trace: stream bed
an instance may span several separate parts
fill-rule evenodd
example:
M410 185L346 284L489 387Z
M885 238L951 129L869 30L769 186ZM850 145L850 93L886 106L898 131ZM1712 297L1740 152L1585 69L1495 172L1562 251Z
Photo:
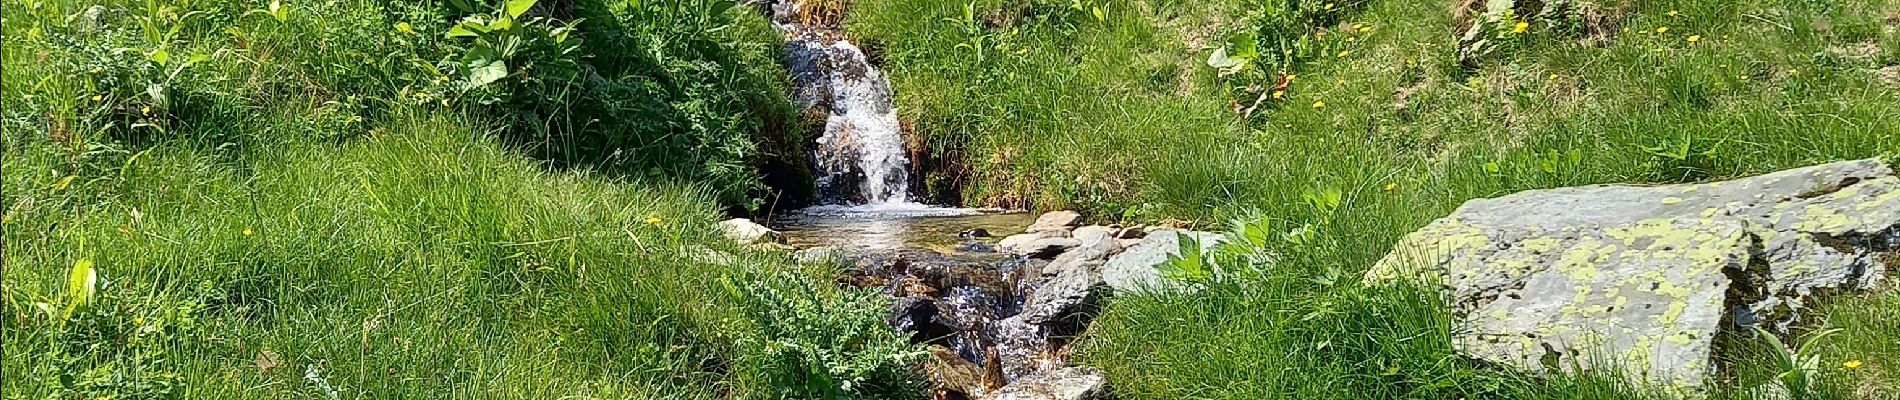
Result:
M1035 221L1032 214L915 205L896 207L819 207L779 216L772 223L795 248L833 248L849 265L839 281L848 285L879 290L893 298L888 322L916 343L926 345L932 356L921 366L931 380L936 399L1008 398L997 395L1006 385L1031 376L1051 375L1066 366L1066 339L1080 332L1081 323L1056 327L1020 322L1026 303L1037 288L1046 283L1041 270L1051 261L997 251L998 238L1021 233Z

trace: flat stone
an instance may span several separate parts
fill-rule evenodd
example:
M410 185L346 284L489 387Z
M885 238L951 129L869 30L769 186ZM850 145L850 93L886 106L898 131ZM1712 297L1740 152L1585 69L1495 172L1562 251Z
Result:
M1061 369L1015 381L996 391L996 393L986 398L988 400L1096 400L1106 398L1106 378L1100 370L1088 367L1068 367Z
M1711 369L1711 338L1734 325L1761 325L1783 331L1798 318L1811 294L1871 287L1884 277L1900 249L1900 179L1881 161L1861 160L1809 167L1723 182L1660 186L1603 185L1529 191L1492 199L1471 200L1450 215L1408 235L1366 275L1373 283L1408 277L1438 286L1450 302L1456 322L1454 344L1467 356L1535 372L1620 365L1645 381L1685 388L1698 388Z
M1104 226L1093 225L1076 228L1072 231L1070 236L1078 241L1089 242L1104 240L1112 240L1114 230Z
M1045 239L1056 238L1066 238L1069 236L1067 231L1040 231L1011 235L1000 240L996 246L997 250L1008 253L1020 255L1027 254L1034 252L1030 247L1034 242Z
M1174 292L1192 290L1190 286L1164 277L1157 267L1180 253L1181 242L1180 237L1185 236L1195 238L1204 253L1225 240L1224 236L1215 233L1171 230L1156 230L1148 234L1138 242L1108 260L1102 267L1103 280L1117 293L1125 293L1149 291L1162 292Z
M718 227L726 238L742 244L773 243L783 243L784 239L782 234L745 218L735 218L718 223Z
M1081 215L1073 211L1053 211L1040 215L1024 232L1067 231L1081 224Z

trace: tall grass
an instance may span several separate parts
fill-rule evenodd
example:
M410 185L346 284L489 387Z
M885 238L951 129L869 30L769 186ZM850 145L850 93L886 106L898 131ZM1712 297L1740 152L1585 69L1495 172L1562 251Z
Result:
M768 157L758 149L796 130L770 130L777 113L789 115L773 37L755 12L714 1L660 1L635 9L621 2L543 2L515 23L580 23L589 46L569 60L584 71L576 78L518 61L493 86L467 86L469 40L446 35L451 23L469 14L448 3L186 1L5 1L0 185L0 272L0 393L9 398L773 398L816 392L884 399L879 390L906 390L904 379L850 388L811 386L833 376L819 355L883 360L853 368L902 378L894 335L868 335L790 354L772 345L812 341L745 316L853 309L828 329L882 332L878 299L832 290L825 268L796 267L782 254L734 246L712 227L726 206L748 207ZM806 288L808 308L748 302L732 283L749 288ZM99 277L88 296L73 295L68 273L84 263ZM563 156L567 139L618 143L613 147L585 147L589 158ZM545 89L576 91L566 96L522 97ZM789 360L817 368L778 368Z
M1324 8L1326 2L1156 1L1102 2L1103 16L1069 11L1068 2L1017 0L958 2L865 0L847 18L853 34L881 49L907 116L921 137L980 156L964 192L966 202L1082 209L1099 219L1138 222L1170 217L1212 221L1265 219L1305 240L1278 245L1282 261L1258 279L1219 284L1191 297L1125 297L1112 302L1081 344L1080 361L1106 369L1121 398L1642 398L1612 372L1542 379L1472 364L1451 352L1448 316L1428 295L1360 287L1352 281L1400 237L1470 199L1538 188L1604 183L1666 183L1730 178L1831 161L1900 153L1900 86L1876 71L1900 63L1900 40L1893 23L1900 6L1893 1L1771 2L1622 1L1597 3L1596 14L1575 17L1611 32L1607 38L1581 37L1582 29L1529 18L1524 32L1503 31L1502 44L1474 67L1460 62L1453 10L1441 2L1345 1L1314 32L1326 52L1290 63L1287 91L1245 117L1233 107L1258 99L1249 86L1273 87L1278 76L1222 75L1204 63L1227 37L1272 30L1256 25L1278 20L1248 13L1283 4ZM1823 353L1830 366L1822 398L1879 398L1894 380L1887 359L1900 359L1887 344L1900 329L1863 322L1898 305L1884 292L1840 300L1819 317L1847 329ZM1714 384L1717 396L1739 395L1773 377L1760 353L1738 339L1729 371ZM1339 206L1317 206L1307 197L1337 191ZM1850 359L1879 367L1845 368Z

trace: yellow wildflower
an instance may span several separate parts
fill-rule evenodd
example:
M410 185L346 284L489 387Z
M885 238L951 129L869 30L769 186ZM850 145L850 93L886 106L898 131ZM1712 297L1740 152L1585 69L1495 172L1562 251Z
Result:
M1668 16L1674 17L1679 15L1679 12L1675 10L1672 10L1667 13Z
M1324 9L1328 11L1330 11L1334 9L1335 8L1335 4L1329 2L1324 5Z
M1360 32L1365 33L1370 32L1373 30L1372 26L1368 25L1363 25L1358 28Z
M96 102L98 101L102 101L103 97L102 95L95 95L91 97L91 100Z
M1660 27L1655 30L1655 33L1660 34L1666 33L1669 29L1668 27Z
M647 224L652 225L658 225L663 222L661 218L657 216L649 216L643 221Z
M1528 22L1517 22L1514 26L1512 30L1513 33L1525 33L1528 29L1529 25Z
M253 228L247 227L241 232L245 236L250 236L254 234Z
M1852 370L1858 369L1862 366L1863 362L1860 360L1850 360L1841 364L1845 369Z
M1276 90L1272 92L1272 98L1277 100L1283 98L1285 94L1285 90Z
M1312 108L1316 109L1320 109L1325 107L1327 105L1322 101L1315 101L1317 102L1313 103Z
M1797 69L1791 69L1787 71L1790 76L1798 76L1801 72Z
M1382 189L1389 192L1395 190L1398 185L1395 181L1384 185Z
M1699 35L1692 35L1688 37L1687 38L1688 43L1693 44L1697 43L1701 40L1701 36Z
M1351 54L1351 50L1345 50L1345 51L1338 52L1337 57L1342 58L1349 56Z

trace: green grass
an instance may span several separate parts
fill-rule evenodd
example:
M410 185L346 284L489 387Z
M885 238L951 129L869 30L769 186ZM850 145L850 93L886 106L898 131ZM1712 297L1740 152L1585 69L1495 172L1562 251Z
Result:
M581 32L600 47L581 48L572 58L518 59L496 85L464 90L458 64L467 42L443 36L455 12L446 3L286 2L284 21L263 12L265 1L4 2L4 178L0 297L0 393L6 398L628 398L800 398L816 392L886 399L919 392L901 369L903 344L881 324L882 299L833 290L830 267L795 267L785 254L736 246L712 227L727 207L746 208L765 177L755 165L776 162L762 147L803 154L774 141L798 133L768 128L790 114L783 69L771 61L781 44L757 14L707 1L653 2L641 10L603 2L565 2L588 13ZM800 331L763 317L806 318L823 311L823 326ZM69 273L85 263L97 270L97 286L69 285ZM620 144L579 158L560 153L576 144ZM781 304L747 300L766 290L797 290ZM586 79L562 82L562 65L588 67ZM561 13L545 3L531 16ZM84 14L95 5L99 26Z
M1624 1L1605 5L1615 33L1598 45L1536 22L1470 69L1459 64L1452 12L1445 2L1343 1L1309 54L1279 72L1297 74L1283 100L1267 100L1250 119L1237 116L1228 101L1253 101L1248 85L1273 85L1264 75L1221 78L1202 62L1233 33L1261 31L1259 9L1246 2L1082 2L1103 7L1106 19L1068 10L1068 2L999 0L970 2L976 24L966 23L964 2L861 0L848 21L853 33L882 51L905 116L936 151L972 155L962 194L968 203L1081 209L1103 220L1183 217L1206 221L1265 218L1283 230L1303 227L1319 234L1303 245L1284 244L1285 259L1260 277L1215 285L1208 293L1187 297L1131 297L1114 300L1081 344L1080 361L1106 369L1118 395L1131 399L1220 398L1626 398L1639 396L1615 377L1587 376L1540 379L1473 365L1452 353L1444 308L1413 293L1362 287L1351 278L1314 284L1315 277L1357 277L1402 235L1448 213L1465 200L1531 189L1602 183L1661 183L1723 179L1830 161L1900 154L1900 82L1884 81L1874 70L1900 63L1899 4L1889 1L1819 2ZM1893 396L1894 360L1896 326L1872 322L1900 304L1890 293L1837 299L1822 318L1846 330L1825 349L1827 399ZM1728 357L1741 366L1715 383L1718 395L1736 394L1768 378L1758 344L1742 343ZM1335 191L1344 199L1338 207L1316 207L1306 197ZM1677 159L1649 149L1684 146L1693 154ZM1851 359L1878 366L1847 370L1840 364Z
M463 12L444 2L290 2L280 22L261 1L5 1L0 66L1 183L0 398L807 398L848 393L864 398L920 396L914 377L894 369L908 354L881 325L876 297L833 291L828 268L793 266L783 255L735 246L716 236L711 221L810 184L795 173L804 155L777 58L779 40L755 11L706 0L548 2L529 15L582 21L573 53L538 35L495 85L465 88L470 41L443 35ZM1900 154L1900 85L1873 72L1900 63L1900 5L1891 0L1732 2L1621 1L1609 7L1618 33L1596 46L1535 23L1471 69L1458 63L1450 13L1442 2L1345 1L1311 19L1268 18L1254 1L859 0L846 23L894 76L901 114L935 156L962 167L933 171L925 186L979 204L1081 209L1100 219L1262 219L1315 234L1278 247L1279 262L1191 297L1116 298L1079 346L1078 361L1104 368L1123 399L1229 398L1614 399L1645 397L1610 371L1545 379L1474 364L1453 353L1445 308L1418 291L1361 286L1355 278L1403 235L1471 199L1527 189L1614 182L1658 183L1727 178L1840 159ZM1835 296L1819 315L1844 332L1823 345L1823 399L1880 399L1900 392L1897 291ZM1269 71L1222 78L1204 64L1209 53L1234 34L1331 32ZM1713 394L1732 397L1771 376L1761 345L1730 337L1733 365ZM1286 95L1242 119L1229 107L1278 72L1298 73ZM68 273L81 261L95 265L102 282L91 297L69 295ZM1695 154L1675 159L1649 151L1686 144ZM96 4L103 12L95 29L84 14ZM1307 199L1338 192L1338 205Z

